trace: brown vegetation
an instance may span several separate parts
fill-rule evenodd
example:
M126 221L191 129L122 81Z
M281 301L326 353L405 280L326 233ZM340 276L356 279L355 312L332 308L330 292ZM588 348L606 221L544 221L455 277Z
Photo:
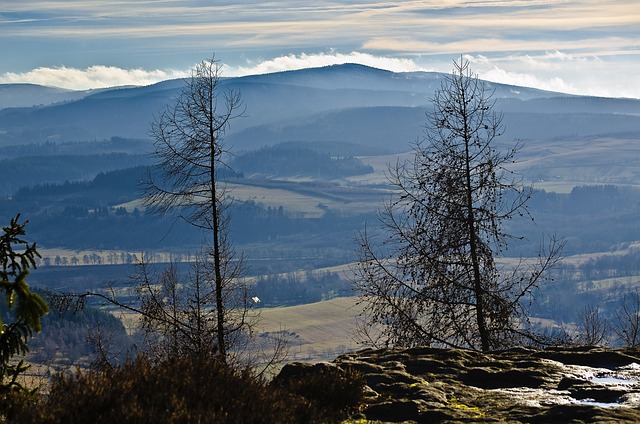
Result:
M140 357L110 371L98 371L78 372L74 375L62 374L54 379L49 394L35 399L24 397L17 399L7 419L13 423L176 423L316 423L342 419L359 403L364 382L338 369L334 372L291 381L287 384L271 385L260 379L249 369L235 369L222 364L217 357L205 355L170 358L154 365L147 357Z

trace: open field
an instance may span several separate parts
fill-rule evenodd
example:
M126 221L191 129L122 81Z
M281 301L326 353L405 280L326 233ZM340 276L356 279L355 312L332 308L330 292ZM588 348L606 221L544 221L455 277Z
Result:
M98 264L108 265L135 264L142 256L154 262L190 262L194 260L194 256L186 252L155 251L147 252L111 249L89 250L79 250L60 248L39 247L38 250L43 259L48 257L51 261L50 266L63 266L67 265L82 266L89 266ZM58 257L61 259L61 263L56 263L55 258ZM85 261L85 255L88 262ZM73 259L77 258L77 262Z
M251 186L240 184L228 184L229 194L237 201L253 201L264 206L277 209L281 206L289 212L293 212L307 218L316 218L321 217L324 211L319 205L321 203L331 208L335 208L335 202L330 200L322 199L309 195L305 195L282 189Z
M290 357L286 360L291 361L301 360L312 361L332 359L338 354L355 350L359 348L353 337L357 326L357 317L362 308L356 304L357 297L343 297L320 302L287 307L265 308L256 310L259 314L258 324L256 330L258 334L284 332L288 334L289 349ZM133 333L137 326L137 315L131 312L110 308L113 315L122 321L129 334Z
M640 186L640 140L633 139L605 137L595 138L589 140L579 139L547 140L545 141L531 140L524 142L514 165L509 169L523 175L526 182L533 183L536 188L559 193L569 193L575 186L602 184L627 185ZM385 175L389 164L393 165L411 158L411 153L404 153L382 156L359 157L363 163L374 168L374 173L346 178L350 183L361 184L383 184L387 182Z
M607 184L640 186L640 140L621 138L597 138L591 139L567 139L545 142L543 146L540 142L532 141L525 143L512 170L522 173L526 179L535 182L535 187L549 191L562 192L570 192L574 186Z
M615 296L619 296L620 291L630 292L640 288L640 276L627 276L625 277L616 277L587 281L583 283L581 289L587 292L610 292Z
M343 180L337 180L333 182L311 182L295 184L295 179L283 179L281 180L238 180L227 184L228 194L236 201L244 202L252 201L265 207L276 209L283 207L285 212L306 218L319 218L328 210L335 211L351 215L375 211L386 194L386 190L372 187L353 185Z
M338 354L359 349L358 344L353 340L357 325L357 317L362 308L356 304L357 298L353 297L344 297L316 303L287 307L262 309L258 328L258 332L272 332L285 331L291 335L290 360L324 360L333 358Z
M359 159L366 165L371 166L374 170L374 172L369 174L354 176L346 178L347 181L357 184L384 184L388 183L386 175L388 173L389 165L395 165L398 161L402 162L411 159L413 152L406 152L406 153L386 155L359 157Z

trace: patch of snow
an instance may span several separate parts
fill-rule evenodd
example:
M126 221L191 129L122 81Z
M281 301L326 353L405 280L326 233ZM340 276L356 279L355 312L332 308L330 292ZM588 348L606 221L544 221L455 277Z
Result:
M595 400L591 399L581 399L583 400L578 400L572 403L583 405L595 406L605 408L619 407L624 405L618 403L614 403L596 402Z
M599 377L595 377L590 380L592 382L605 385L633 385L638 384L638 380L634 380L622 378L614 376L601 376Z
M640 373L640 364L636 363L631 363L631 364L617 368L620 370L638 371L639 375Z
M587 405L610 408L615 407L639 407L640 401L640 364L635 363L615 369L601 368L577 365L564 364L558 361L550 360L544 360L547 364L557 366L560 370L559 375L560 379L565 377L612 388L628 392L620 397L619 402L597 402L593 399L583 399L579 400L572 397L569 390L559 390L544 388L538 389L522 387L518 388L503 388L490 390L509 396L522 405L534 407L573 404Z

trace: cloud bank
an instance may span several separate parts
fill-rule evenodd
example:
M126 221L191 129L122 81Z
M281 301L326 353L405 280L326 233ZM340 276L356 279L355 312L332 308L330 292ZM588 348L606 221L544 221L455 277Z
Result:
M190 71L163 70L123 69L118 67L97 65L82 69L72 68L63 66L54 68L40 67L24 73L16 73L8 72L0 75L0 83L28 83L74 90L80 90L132 85L148 85L164 80L187 77Z
M353 52L346 54L332 52L328 53L308 54L303 53L299 55L292 54L258 62L249 64L245 66L227 66L224 73L235 76L253 75L301 69L334 65L349 63L356 63L376 68L388 70L395 72L402 72L425 71L427 69L419 65L414 61L410 59L375 56L371 54L358 52Z

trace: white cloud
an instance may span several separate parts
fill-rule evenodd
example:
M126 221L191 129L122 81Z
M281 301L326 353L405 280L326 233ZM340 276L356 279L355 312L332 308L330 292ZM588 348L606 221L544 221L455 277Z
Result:
M567 93L577 93L576 89L572 84L568 83L559 77L553 77L546 79L532 74L508 71L497 67L493 68L478 75L483 79L491 81L520 86L532 87L544 90Z
M183 78L190 76L190 70L159 70L123 69L118 67L97 65L82 69L63 66L54 68L46 67L40 67L24 73L16 73L8 72L0 75L0 83L29 83L75 90L79 90L129 85L147 85L168 79ZM407 72L427 70L409 59L383 57L357 52L353 52L348 54L330 53L287 55L268 60L251 62L244 66L224 66L223 76L239 76L270 73L275 72L348 63L356 63L397 72Z
M169 79L189 77L191 70L158 70L126 69L110 66L103 66L97 65L82 69L63 66L54 68L46 67L40 67L24 73L16 73L8 72L0 75L0 83L30 83L54 87L78 90L129 85L147 85ZM292 55L286 55L263 61L249 62L245 65L239 66L224 66L223 76L239 76L270 73L283 71L348 63L356 63L397 72L407 72L427 70L410 59L375 56L367 53L353 52L348 54L334 53L325 53Z
M609 58L605 60L590 53L586 54L570 53L554 49L537 55L532 54L497 56L463 54L463 57L471 62L473 72L483 79L495 82L564 93L610 97L625 97L640 98L640 83L633 75L633 69L623 62ZM224 75L234 76L258 74L346 63L357 63L397 72L427 71L452 72L452 60L458 59L459 55L430 57L398 58L378 56L359 52L344 54L331 51L327 53L288 55L243 66L227 67Z
M396 72L405 72L422 71L427 69L419 65L414 61L409 59L375 56L370 54L358 52L353 52L346 54L332 52L328 53L306 54L295 55L291 54L255 63L250 63L246 66L230 66L225 68L225 75L234 76L238 76L269 73L340 64L351 63L356 63Z
M606 97L623 97L640 98L640 81L634 77L634 69L624 60L604 56L573 54L555 50L538 55L509 56L490 58L481 55L473 56L465 56L472 64L473 72L483 79L502 83L580 95L590 95Z
M131 85L149 85L163 80L186 77L190 71L164 70L123 69L117 67L96 65L83 69L72 68L63 66L54 68L42 67L23 73L16 73L8 72L0 75L0 83L29 83L75 90Z

